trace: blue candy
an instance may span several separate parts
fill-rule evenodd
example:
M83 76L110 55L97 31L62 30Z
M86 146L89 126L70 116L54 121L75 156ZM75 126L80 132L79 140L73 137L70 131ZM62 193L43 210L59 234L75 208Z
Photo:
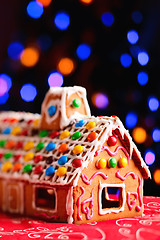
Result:
M59 165L63 165L68 161L68 157L66 156L62 156L58 159L58 163Z
M85 123L84 120L81 120L75 124L75 127L82 127L84 124Z
M53 105L51 105L48 109L49 116L53 116L56 112L56 107Z
M47 151L51 151L55 149L55 143L51 142L46 146L46 149Z
M7 127L9 128L4 129L2 132L2 133L7 135L11 133L11 128Z
M47 168L46 171L46 176L50 176L55 172L55 168L52 166L51 166Z

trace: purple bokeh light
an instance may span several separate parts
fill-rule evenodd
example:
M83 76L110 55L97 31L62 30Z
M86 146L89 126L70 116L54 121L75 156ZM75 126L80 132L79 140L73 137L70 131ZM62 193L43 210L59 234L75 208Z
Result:
M50 87L61 87L62 86L64 81L63 78L62 74L61 74L58 72L53 72L49 75L48 79L48 83Z

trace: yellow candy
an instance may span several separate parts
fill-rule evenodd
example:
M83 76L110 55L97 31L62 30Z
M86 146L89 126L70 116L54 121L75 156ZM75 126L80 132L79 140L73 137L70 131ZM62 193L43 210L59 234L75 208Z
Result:
M28 141L24 146L24 150L27 151L33 148L34 146L34 142L30 141Z
M93 129L96 125L97 124L93 121L91 122L89 122L86 126L87 131L88 130Z
M107 163L106 159L102 158L98 160L96 164L96 167L100 169L104 169L106 167Z
M27 153L24 157L24 161L28 162L29 161L33 159L34 158L34 154L31 152Z
M57 175L57 176L61 177L65 175L67 171L68 170L64 167L59 167L61 168L58 168L56 173Z
M39 127L39 123L40 119L37 119L33 122L33 126L37 127L38 125Z
M12 163L10 162L5 162L2 167L2 171L5 172L9 171L12 167Z
M121 167L122 168L127 166L128 162L126 158L124 157L122 157L119 161L118 163L120 168Z
M73 149L73 153L76 154L78 154L82 152L83 150L83 146L79 145L76 145Z
M60 139L64 139L68 137L70 134L71 133L67 130L63 131L60 135Z
M21 130L21 128L19 127L14 127L11 133L12 135L16 135L15 136L20 134Z

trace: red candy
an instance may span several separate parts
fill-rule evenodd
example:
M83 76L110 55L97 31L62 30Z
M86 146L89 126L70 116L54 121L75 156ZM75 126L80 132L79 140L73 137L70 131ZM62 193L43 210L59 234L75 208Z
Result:
M33 122L32 118L31 120L28 120L27 123L29 125Z
M4 156L2 155L4 154L0 153L0 159Z
M14 161L16 162L20 159L22 155L20 154L18 154L14 156Z
M23 142L19 141L18 141L15 147L17 150L20 149L24 148L23 147Z
M96 132L92 132L88 134L87 139L87 140L91 142L92 141L94 141L97 137L97 136Z
M28 134L28 130L26 129L24 129L21 133L22 136L27 136Z
M34 170L34 174L39 174L43 171L43 167L41 165L37 166Z
M60 133L58 131L54 131L52 132L51 132L49 136L50 138L54 138L58 136L59 136Z
M109 137L107 142L109 146L115 146L117 143L117 138L115 136L111 136Z
M78 168L82 166L82 160L77 158L78 159L74 159L72 162L72 166L75 168Z
M38 162L42 161L43 157L42 155L36 155L34 159L34 163L38 163Z

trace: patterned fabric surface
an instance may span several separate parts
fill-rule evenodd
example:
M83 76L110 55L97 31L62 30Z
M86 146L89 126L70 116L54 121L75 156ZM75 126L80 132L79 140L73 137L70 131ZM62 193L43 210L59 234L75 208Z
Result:
M23 240L28 239L81 239L85 240L90 239L98 240L107 239L136 240L160 240L160 197L144 197L144 215L141 217L120 219L116 220L112 220L101 222L94 222L90 224L78 225L74 225L59 223L49 223L32 219L21 217L13 217L13 215L0 214L0 235L1 239L8 240L12 239L16 240L23 239Z

